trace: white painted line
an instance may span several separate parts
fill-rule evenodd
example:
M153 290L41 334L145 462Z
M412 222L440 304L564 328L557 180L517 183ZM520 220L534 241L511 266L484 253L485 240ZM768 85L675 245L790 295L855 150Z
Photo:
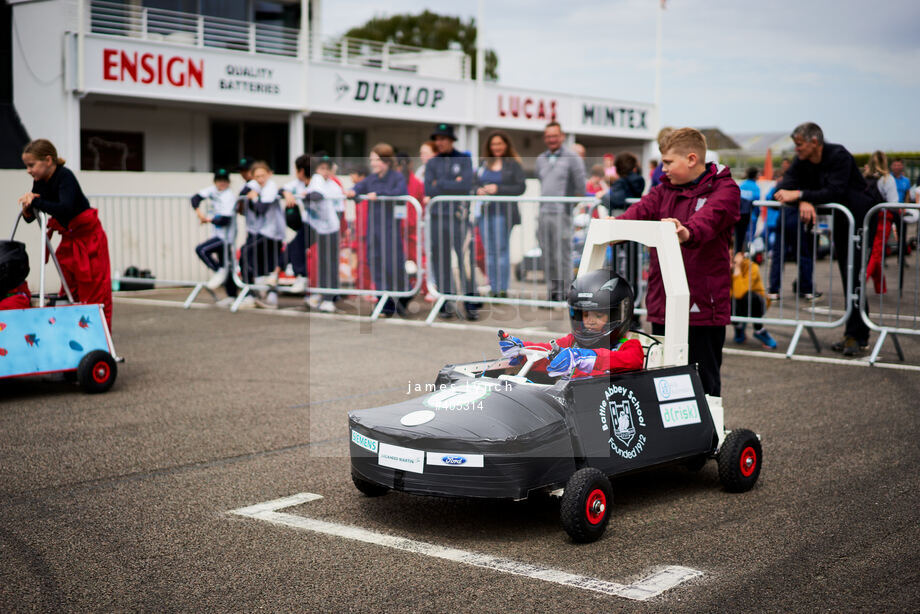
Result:
M908 371L920 371L920 366L895 363L885 363L877 362L873 364L868 362L868 357L848 359L816 356L794 355L787 358L784 353L740 349L734 348L724 348L722 353L736 355L816 363L842 365L860 367L883 368Z
M452 548L376 532L353 526L329 522L298 515L283 513L278 510L323 498L320 494L300 493L287 497L233 510L227 513L262 520L272 524L290 527L394 549L544 581L639 601L648 600L690 579L701 576L702 572L687 567L671 566L660 568L640 581L626 585L495 556Z

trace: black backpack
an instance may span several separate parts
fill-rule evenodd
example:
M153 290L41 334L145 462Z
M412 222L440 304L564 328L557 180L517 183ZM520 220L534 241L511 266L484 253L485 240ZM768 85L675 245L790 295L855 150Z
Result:
M871 176L865 178L866 184L865 194L871 199L870 207L886 201L878 186L879 176Z
M0 240L0 293L4 294L16 288L26 279L30 271L29 260L25 244L14 240Z

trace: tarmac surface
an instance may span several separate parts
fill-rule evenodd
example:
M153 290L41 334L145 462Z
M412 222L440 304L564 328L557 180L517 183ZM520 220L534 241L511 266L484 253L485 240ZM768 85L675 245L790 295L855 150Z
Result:
M86 395L72 384L50 377L0 380L0 612L24 611L571 612L871 611L904 612L920 610L920 498L918 494L920 419L920 341L901 338L911 368L870 367L800 343L801 360L779 360L776 353L736 351L729 338L722 371L726 426L751 428L762 436L765 463L757 486L746 494L730 494L721 489L713 460L697 473L674 466L615 480L613 516L603 539L588 545L574 545L558 524L558 501L480 502L423 498L394 493L378 498L363 497L350 482L347 411L405 400L410 384L432 382L441 365L497 356L495 328L564 330L568 325L558 311L487 313L481 322L422 325L416 316L373 323L350 315L304 314L299 298L284 298L282 310L229 312L201 302L192 310L177 309L178 291L155 291L116 300L113 332L118 353L124 356L114 388L104 395ZM231 514L231 510L306 492L323 498L285 509L285 513L629 585L664 566L684 566L702 573L647 601L638 601ZM792 331L773 328L782 349ZM889 345L880 361L900 364ZM357 302L345 311L369 311Z

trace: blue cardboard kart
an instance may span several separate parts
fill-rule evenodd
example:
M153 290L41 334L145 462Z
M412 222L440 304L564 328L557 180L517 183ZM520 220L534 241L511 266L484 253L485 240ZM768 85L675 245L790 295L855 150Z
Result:
M113 385L117 371L113 346L102 310L102 306L97 304L87 305L76 304L48 307L0 311L0 378L74 371L81 385L89 392L103 392Z
M38 297L38 307L24 309L0 310L0 379L57 373L74 374L81 387L88 392L95 393L105 392L111 388L117 376L117 367L114 346L102 306L98 304L75 304L66 282L62 281L65 295L50 300L69 300L70 304L45 306L44 281L44 270L42 270L41 290ZM41 257L43 262L46 248L60 274L60 267L46 237L46 220L43 215L41 221L42 242Z

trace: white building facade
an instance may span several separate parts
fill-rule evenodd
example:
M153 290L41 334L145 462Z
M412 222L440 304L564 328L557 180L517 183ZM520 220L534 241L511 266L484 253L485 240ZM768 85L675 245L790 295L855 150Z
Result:
M508 130L522 157L533 158L543 150L542 131L547 121L558 121L570 138L587 146L589 161L609 152L631 151L644 160L657 154L652 146L659 122L654 104L565 93L524 90L470 79L467 58L460 50L432 51L342 39L324 40L316 30L321 8L319 0L210 2L197 0L103 2L91 0L6 0L12 7L13 103L30 138L50 138L63 156L86 170L204 172L234 163L243 154L268 160L286 174L298 154L321 149L340 158L363 158L373 144L384 140L413 157L436 123L447 122L457 126L458 148L477 153L481 139L493 128Z

